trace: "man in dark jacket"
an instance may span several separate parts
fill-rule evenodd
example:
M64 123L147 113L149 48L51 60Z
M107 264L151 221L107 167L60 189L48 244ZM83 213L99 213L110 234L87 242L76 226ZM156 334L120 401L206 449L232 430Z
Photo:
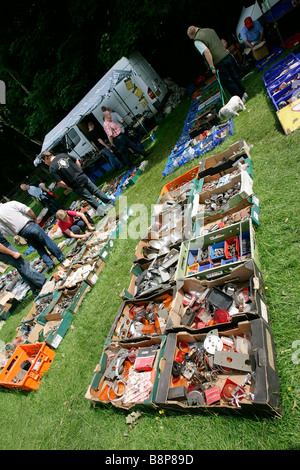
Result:
M93 196L95 196L101 200L104 204L113 205L113 201L92 182L82 170L79 160L74 158L66 153L62 153L55 156L49 151L44 151L40 156L41 160L47 165L49 166L49 172L58 185L65 188L71 188L79 197L83 199L95 209L100 216L106 215L106 210L102 208L100 204Z

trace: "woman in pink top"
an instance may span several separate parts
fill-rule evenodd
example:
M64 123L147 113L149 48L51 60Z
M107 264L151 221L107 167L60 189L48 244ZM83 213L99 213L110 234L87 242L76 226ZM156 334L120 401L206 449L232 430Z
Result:
M58 224L64 236L68 238L86 238L90 235L94 228L89 222L84 214L80 212L68 210L59 210L55 213L58 220ZM87 227L89 231L81 235L80 231L85 229Z

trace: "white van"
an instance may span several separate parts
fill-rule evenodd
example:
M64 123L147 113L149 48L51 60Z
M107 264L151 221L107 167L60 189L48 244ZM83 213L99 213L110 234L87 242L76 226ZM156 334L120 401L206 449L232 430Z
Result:
M41 152L45 150L52 150L60 142L64 142L69 153L79 159L90 152L94 152L94 148L88 138L87 122L92 119L96 124L100 123L99 128L104 133L102 127L103 121L102 106L111 108L119 114L128 125L135 119L139 120L142 115L154 116L161 107L164 99L168 92L168 88L152 67L139 52L135 52L127 58L123 57L117 62L58 125L45 136ZM38 164L38 157L33 164ZM105 133L102 138L106 138Z

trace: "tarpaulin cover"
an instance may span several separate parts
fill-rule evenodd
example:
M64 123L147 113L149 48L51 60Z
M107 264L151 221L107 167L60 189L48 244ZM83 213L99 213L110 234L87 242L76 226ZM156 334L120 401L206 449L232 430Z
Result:
M57 144L71 127L75 125L82 120L82 118L90 113L100 104L104 97L108 95L119 81L133 73L128 70L109 70L101 79L69 113L65 118L46 135L43 143L41 152L45 150L49 150Z

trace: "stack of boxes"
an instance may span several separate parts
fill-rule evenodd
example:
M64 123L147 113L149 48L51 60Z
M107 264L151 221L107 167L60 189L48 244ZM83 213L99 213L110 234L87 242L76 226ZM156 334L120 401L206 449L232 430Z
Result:
M120 408L126 410L145 406L194 412L210 409L217 411L262 412L280 415L280 390L276 368L275 349L267 311L263 278L258 266L259 262L255 242L255 228L259 223L259 202L253 192L253 177L250 148L243 139L221 153L207 158L198 166L163 187L153 211L151 225L137 246L131 271L132 275L129 287L121 292L122 302L107 337L101 356L85 397L95 404Z

